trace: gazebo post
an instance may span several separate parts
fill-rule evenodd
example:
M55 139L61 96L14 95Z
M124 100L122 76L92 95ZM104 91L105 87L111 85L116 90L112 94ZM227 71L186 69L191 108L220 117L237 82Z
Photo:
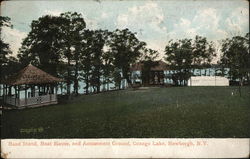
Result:
M45 85L43 85L43 90L44 96L46 94L45 87Z
M25 107L27 104L27 92L26 83L25 86Z
M13 87L9 86L8 89L8 95L11 96L12 95L12 91L11 88Z
M38 85L38 89L39 95L40 97L40 85Z
M51 84L49 84L49 89L50 101L51 103L51 95L52 93Z
M3 84L3 102L5 102L5 84Z
M18 106L20 106L20 86L18 84Z
M33 97L33 91L34 85L30 85L31 92L30 93L30 97Z
M55 89L55 93L57 96L58 86L57 88L58 84L56 84Z
M5 95L7 101L8 91L8 85L6 85L5 88Z
M2 93L2 85L0 83L0 97Z
M33 97L35 97L35 96L36 90L35 92L36 88L36 85L33 85Z
M47 87L47 93L50 94L50 84L48 84Z
M31 85L31 97L34 97L35 95L35 85Z
M54 88L55 90L54 84L51 84L52 95L53 93L54 95Z
M15 107L17 104L17 86L14 86L15 90Z

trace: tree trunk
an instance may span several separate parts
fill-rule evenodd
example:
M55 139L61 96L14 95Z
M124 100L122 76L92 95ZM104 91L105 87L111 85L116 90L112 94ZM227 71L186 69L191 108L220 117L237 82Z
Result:
M1 81L2 79L3 81L4 75L2 73L2 63L0 66L0 83ZM1 95L1 90L0 93Z
M68 58L67 65L68 63L67 72L67 95L70 95L70 59L68 56Z
M96 87L97 93L100 93L101 82L100 79L100 69L98 67L98 71L97 84L97 89Z
M119 81L119 84L118 89L121 90L121 81Z
M124 75L125 79L126 79L128 84L128 88L132 88L132 85L131 80L130 80L128 75Z
M124 77L127 81L129 89L130 88L132 88L132 84L128 74L128 71L125 71L123 68L122 71Z
M109 78L105 77L105 82L104 87L105 85L105 91L107 91L108 90L107 86L108 88L108 79Z
M76 95L77 97L78 95L78 85L79 87L78 80L78 60L76 60L75 69L74 82L74 92Z
M244 79L240 78L239 85L239 93L241 98L242 93L241 92L241 88L243 85L243 80Z
M247 84L250 85L250 82L249 73L247 73Z
M61 95L63 94L63 85L64 84L60 83Z
M241 84L239 84L239 92L241 98Z
M88 75L86 75L85 78L86 88L85 86L86 92L86 94L89 94L89 82Z
M107 91L109 91L109 81L108 79L107 86Z

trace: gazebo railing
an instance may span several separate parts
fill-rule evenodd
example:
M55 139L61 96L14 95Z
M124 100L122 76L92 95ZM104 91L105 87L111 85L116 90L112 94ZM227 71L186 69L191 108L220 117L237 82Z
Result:
M12 97L7 96L5 99L5 103L16 106L24 106L41 105L53 103L57 103L57 98L56 94L48 94L46 95L39 96L33 97L32 97L25 99L20 99Z
M5 103L16 106L16 103L18 99L15 98L10 96L6 96L4 100L5 100Z

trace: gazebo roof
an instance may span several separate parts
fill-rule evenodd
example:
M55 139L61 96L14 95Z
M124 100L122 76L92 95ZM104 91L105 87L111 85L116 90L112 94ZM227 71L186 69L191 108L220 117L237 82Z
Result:
M167 65L166 63L160 60L161 61L157 61L158 63L158 65L154 67L151 68L151 71L157 71L168 70ZM139 63L134 64L131 69L133 71L138 71L142 70L143 64L142 62L137 62Z
M16 74L10 77L3 82L4 84L13 85L31 84L42 84L51 83L62 82L63 80L59 78L53 76L32 65L33 64L30 64L21 70Z

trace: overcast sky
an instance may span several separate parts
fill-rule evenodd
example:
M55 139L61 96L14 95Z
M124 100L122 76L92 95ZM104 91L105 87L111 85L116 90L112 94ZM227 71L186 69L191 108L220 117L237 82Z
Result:
M13 29L8 28L4 28L1 35L4 40L5 41L10 44L11 49L15 55L16 54L23 38L24 38L30 30L30 25L32 20L36 20L40 17L47 14L54 15L69 11L81 13L83 16L89 29L107 29L111 31L117 28L121 29L128 28L132 31L137 33L137 37L141 40L146 42L149 48L156 49L162 54L167 43L170 39L191 38L198 34L216 42L219 40L238 34L245 35L249 30L249 2L245 0L223 0L219 1L207 0L180 0L176 1L172 0L156 0L152 1L140 0L126 0L120 1L116 0L94 1L89 0L85 1L65 1L67 0L61 1L19 1L4 1L1 5L1 15L10 17L11 21L14 26Z

